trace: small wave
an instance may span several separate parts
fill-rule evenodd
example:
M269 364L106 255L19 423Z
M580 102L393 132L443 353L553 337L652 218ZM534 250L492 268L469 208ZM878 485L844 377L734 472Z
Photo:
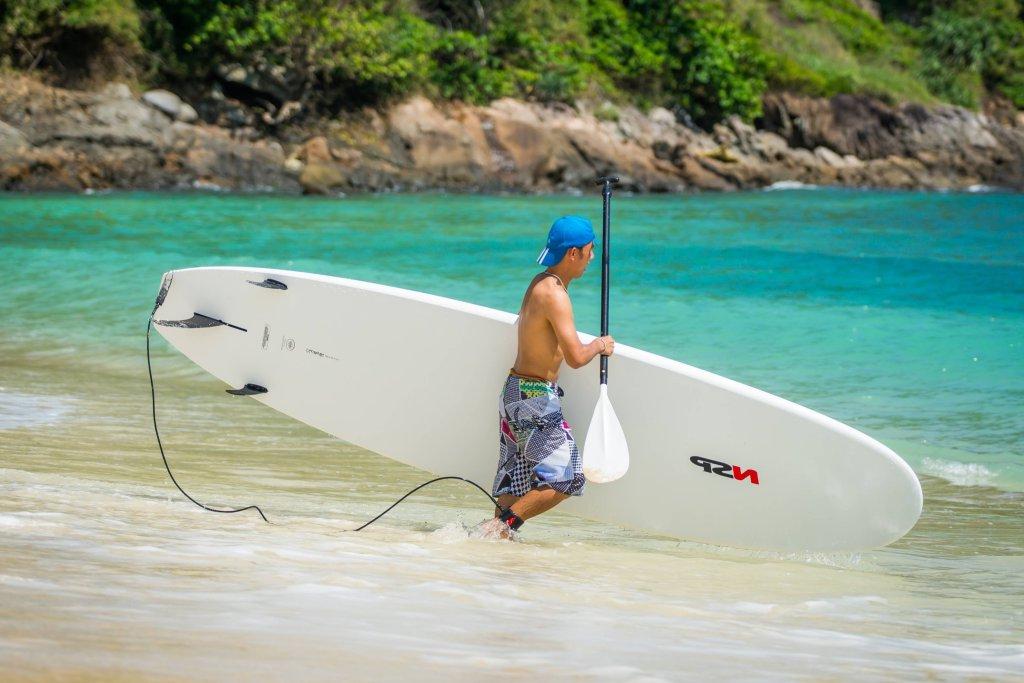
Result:
M678 541L678 547L691 549L698 552L714 556L744 558L772 561L797 562L808 564L841 569L849 569L861 565L861 554L845 551L822 552L806 551L778 551L745 549L707 544L691 541Z
M226 192L228 189L213 182L200 179L192 181L191 187L196 190L212 192Z
M855 608L862 608L872 606L884 606L890 602L884 597L872 595L864 596L846 596L815 599L805 601L799 605L807 610L817 612L848 612Z
M470 526L463 522L451 522L433 531L430 535L430 539L439 541L444 544L458 543L473 540L500 541L507 540L518 542L521 538L518 532L506 528L494 519L490 518L472 526Z
M959 486L977 486L990 485L996 474L983 465L975 463L964 463L953 461L947 461L926 457L922 461L922 472L939 477Z
M816 190L821 188L816 185L804 183L799 181L785 180L783 181L778 181L765 188L764 191L795 190Z
M0 430L5 430L54 424L63 420L73 409L72 402L64 398L53 396L28 394L6 391L0 388Z
M983 184L974 184L967 187L966 190L969 193L987 193L998 192L1001 188L994 186L987 185Z

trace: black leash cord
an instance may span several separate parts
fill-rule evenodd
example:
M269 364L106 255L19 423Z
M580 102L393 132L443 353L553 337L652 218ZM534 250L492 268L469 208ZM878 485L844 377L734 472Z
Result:
M220 509L206 505L195 499L184 490L173 475L163 448L157 425L155 385L152 372L150 346L150 340L153 319L151 315L147 325L146 340L146 348L147 366L151 389L151 400L154 431L162 459L169 477L177 488L185 497L196 505L208 511L227 514L241 512L252 509L256 510L265 522L270 523L260 507L256 505L251 505L239 508L227 509ZM462 477L451 475L436 478L419 485L412 489L375 517L357 528L349 531L361 531L383 517L407 498L421 489L431 484L445 480L460 480L471 484L483 493L494 505L498 509L502 509L497 500L477 483Z
M458 476L450 475L436 478L419 485L412 489L375 517L357 528L349 531L361 531L384 516L407 498L419 490L433 483L445 480L458 480L466 482L472 485L482 492L493 503L496 508L502 509L495 498L478 484L471 480Z
M256 510L265 522L270 523L259 506L253 505L230 509L220 509L206 505L195 499L184 490L173 475L163 448L157 425L155 385L152 372L150 348L150 338L153 319L151 315L147 325L146 340L147 365L151 389L151 400L154 431L163 462L169 476L174 484L183 495L196 505L208 511L227 514L241 512L252 509Z

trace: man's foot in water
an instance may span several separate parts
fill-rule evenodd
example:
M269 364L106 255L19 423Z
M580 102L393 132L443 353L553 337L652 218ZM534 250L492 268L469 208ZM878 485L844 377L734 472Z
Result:
M518 533L514 530L509 528L507 524L498 518L494 517L486 520L477 525L473 531L473 537L484 539L498 539L514 541L518 540Z

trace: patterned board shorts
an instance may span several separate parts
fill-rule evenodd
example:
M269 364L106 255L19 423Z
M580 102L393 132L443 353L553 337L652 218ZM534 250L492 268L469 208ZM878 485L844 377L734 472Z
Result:
M563 393L557 384L510 374L505 383L498 401L500 432L498 466L492 492L495 497L508 493L521 497L530 490L546 486L566 494L576 496L582 494L585 482L579 451L570 427L563 417L560 398Z

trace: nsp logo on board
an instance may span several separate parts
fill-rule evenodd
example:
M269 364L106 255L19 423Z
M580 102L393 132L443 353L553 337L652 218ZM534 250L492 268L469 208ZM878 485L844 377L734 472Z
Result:
M699 456L694 456L689 459L694 464L701 468L707 473L713 473L723 477L741 481L748 478L752 485L759 485L759 481L758 472L753 469L743 469L739 466L726 463Z

